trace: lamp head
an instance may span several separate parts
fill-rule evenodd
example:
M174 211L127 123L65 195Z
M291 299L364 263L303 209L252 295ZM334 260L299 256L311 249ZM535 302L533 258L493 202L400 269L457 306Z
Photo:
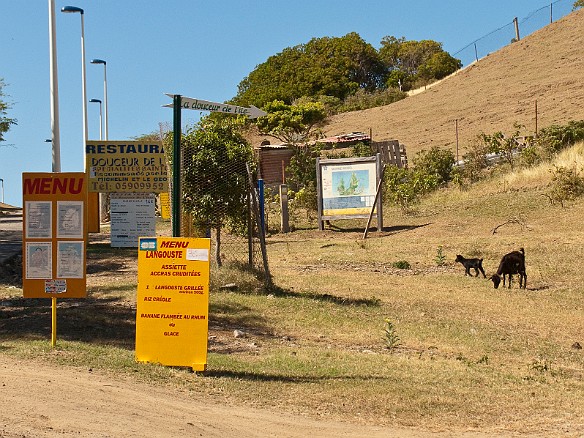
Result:
M101 105L102 101L98 99L90 99L89 102L92 103L100 103Z
M73 6L66 6L61 9L61 12L68 13L77 13L84 14L84 10L81 8Z
M106 61L105 60L97 59L92 59L90 62L90 63L95 64L101 64L106 65Z

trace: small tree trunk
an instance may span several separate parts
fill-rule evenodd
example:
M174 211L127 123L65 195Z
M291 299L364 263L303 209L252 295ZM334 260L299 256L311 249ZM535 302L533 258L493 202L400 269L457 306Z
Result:
M221 227L219 226L217 227L216 228L216 239L215 254L215 258L217 265L217 266L221 267L222 266L221 255Z

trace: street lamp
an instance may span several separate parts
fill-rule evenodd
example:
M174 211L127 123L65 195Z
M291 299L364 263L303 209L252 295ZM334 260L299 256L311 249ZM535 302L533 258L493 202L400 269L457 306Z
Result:
M104 120L104 139L108 141L108 110L107 87L107 82L106 61L101 59L92 59L90 62L93 64L103 64L104 68L104 115L105 113Z
M55 4L54 0L48 0L49 12L49 32L50 78L51 117L52 149L52 172L61 172L60 153L59 113L58 96L57 54L56 38L55 19Z
M87 128L87 112L86 89L85 45L84 38L84 9L72 6L66 6L61 9L61 12L66 13L79 13L81 18L81 44L82 66L82 90L83 112L83 137L84 141L83 148L83 157L84 169L85 167L85 151L86 143L88 139Z
M93 64L102 64L104 68L104 111L105 115L104 120L104 140L108 140L108 115L107 82L107 76L106 61L101 59L92 59L90 62ZM101 219L104 223L109 219L108 212L108 195L105 193L100 193L100 213Z
M102 101L98 99L90 99L89 102L92 103L99 103L99 139L102 140L103 140L102 133Z

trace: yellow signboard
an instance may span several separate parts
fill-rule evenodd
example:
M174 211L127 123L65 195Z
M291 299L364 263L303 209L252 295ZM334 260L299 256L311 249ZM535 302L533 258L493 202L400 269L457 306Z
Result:
M80 298L86 296L86 275L87 197L85 173L23 173L23 297L28 298Z
M194 238L141 237L139 241L137 310L136 315L136 361L158 363L169 366L187 366L196 371L206 370L208 328L210 239Z
M170 219L171 215L170 214L170 197L167 191L159 194L160 207L161 217L163 219Z
M89 183L88 188L89 192L99 192L103 193L116 192L127 192L158 193L168 191L167 161L162 143L158 142L106 141L87 141L86 148L86 168L88 173Z

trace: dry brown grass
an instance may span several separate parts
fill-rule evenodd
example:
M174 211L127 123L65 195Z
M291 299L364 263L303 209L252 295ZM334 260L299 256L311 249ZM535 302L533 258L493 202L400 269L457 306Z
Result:
M584 344L583 236L579 218L584 214L584 200L571 203L565 208L550 204L542 195L550 175L543 167L495 177L464 191L455 188L441 191L420 203L415 215L404 216L397 208L386 209L386 229L362 239L362 222L336 222L335 230L318 231L311 229L268 237L269 262L277 289L260 293L247 274L237 274L228 269L215 270L211 295L208 373L203 377L179 370L133 363L133 312L135 304L135 255L128 251L117 252L97 243L90 250L90 299L64 306L61 336L60 349L51 352L42 323L48 312L40 307L18 308L20 301L4 312L2 343L8 353L31 358L127 373L153 384L169 384L217 399L311 416L361 423L410 427L431 431L450 431L453 435L472 430L494 435L516 433L552 436L581 436L584 431L584 353L575 343ZM494 289L487 279L464 276L462 267L454 262L456 253L483 257L487 275L494 271L502 254L524 246L527 259L528 289ZM389 350L384 339L385 318L391 319L401 344ZM217 289L227 279L241 285L235 292ZM443 267L436 263L438 246L447 260ZM393 262L409 261L410 269L392 267ZM244 339L232 336L235 329L246 332ZM32 321L41 321L39 327L31 326ZM574 154L568 162L582 157ZM107 273L115 265L116 274Z

